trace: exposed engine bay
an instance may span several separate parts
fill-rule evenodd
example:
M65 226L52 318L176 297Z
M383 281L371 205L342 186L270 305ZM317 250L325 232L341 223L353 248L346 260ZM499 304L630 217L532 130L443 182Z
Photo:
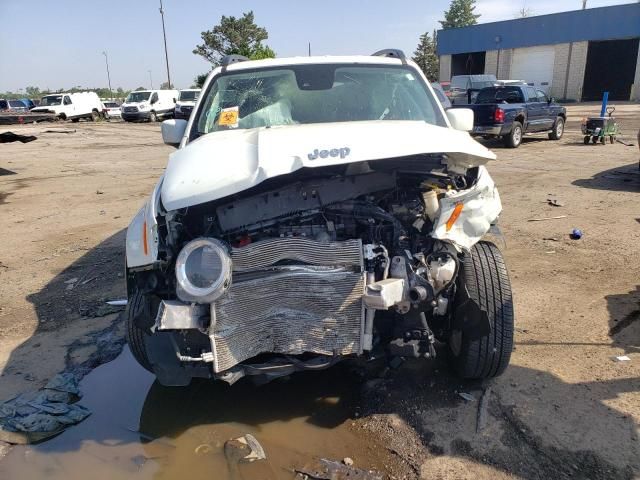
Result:
M174 367L155 372L162 383L181 384L193 377L214 377L233 383L244 375L264 375L271 378L298 370L324 368L344 357L386 348L391 355L433 358L435 339L447 339L455 323L454 297L459 296L457 278L467 245L436 237L439 226L450 235L458 228L466 237L483 235L500 212L499 197L484 167L474 167L461 174L448 172L442 155L419 155L405 158L301 170L289 175L273 178L229 198L158 214L159 260L153 269L142 269L129 273L129 285L157 298L157 314L143 326L154 332L149 341L158 343L148 354L172 356ZM480 194L494 203L480 223L472 204ZM453 209L443 209L448 200ZM466 204L472 213L465 217ZM487 185L479 185L481 176Z

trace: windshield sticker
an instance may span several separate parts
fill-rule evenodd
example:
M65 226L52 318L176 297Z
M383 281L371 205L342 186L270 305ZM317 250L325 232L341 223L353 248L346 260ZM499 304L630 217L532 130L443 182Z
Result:
M222 109L218 121L218 125L222 126L237 127L238 125L239 110L238 105L234 107L226 108Z

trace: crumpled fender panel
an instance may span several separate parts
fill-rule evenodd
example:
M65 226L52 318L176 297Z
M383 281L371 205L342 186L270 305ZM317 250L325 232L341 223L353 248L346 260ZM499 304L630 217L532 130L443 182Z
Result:
M160 187L162 183L162 179L159 180L148 202L140 209L127 228L126 239L126 262L128 268L143 266L152 264L157 260L158 252L158 227L156 219L158 208Z
M502 207L498 190L487 170L483 166L479 167L478 179L475 185L470 189L459 191L440 200L440 208L431 237L441 240L447 241L464 250L468 250L486 234L501 213ZM451 217L458 202L464 205L458 218L448 231L447 222Z

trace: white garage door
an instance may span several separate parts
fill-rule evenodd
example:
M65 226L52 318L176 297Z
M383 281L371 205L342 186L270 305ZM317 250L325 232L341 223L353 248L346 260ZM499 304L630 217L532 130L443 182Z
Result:
M534 86L546 92L550 90L553 77L553 70L555 55L555 50L553 46L519 48L514 50L511 68L511 78L525 81Z

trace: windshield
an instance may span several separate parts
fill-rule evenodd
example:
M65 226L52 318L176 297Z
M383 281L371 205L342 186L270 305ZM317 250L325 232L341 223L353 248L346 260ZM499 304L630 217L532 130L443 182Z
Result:
M472 87L470 88L476 89L480 89L494 86L494 82L490 81L472 81Z
M504 87L500 88L485 88L478 93L475 103L477 104L498 103L524 103L524 98L521 89L517 87Z
M40 106L46 106L61 105L62 101L62 95L50 95L52 96L47 96L43 97Z
M140 91L138 92L133 92L128 95L125 101L127 103L137 103L141 102L146 101L148 100L152 92L148 92Z
M24 108L26 107L24 103L22 101L14 100L10 100L9 103L10 107L15 108Z
M103 102L103 105L108 108L117 108L118 106L118 104L114 102Z
M181 91L179 94L179 101L195 101L198 97L200 93L200 91Z
M203 134L236 128L244 129L285 125L376 120L409 120L422 121L441 126L447 126L435 100L420 77L410 67L398 66L348 65L322 65L301 65L230 73L217 77L209 89L198 113L197 134Z

